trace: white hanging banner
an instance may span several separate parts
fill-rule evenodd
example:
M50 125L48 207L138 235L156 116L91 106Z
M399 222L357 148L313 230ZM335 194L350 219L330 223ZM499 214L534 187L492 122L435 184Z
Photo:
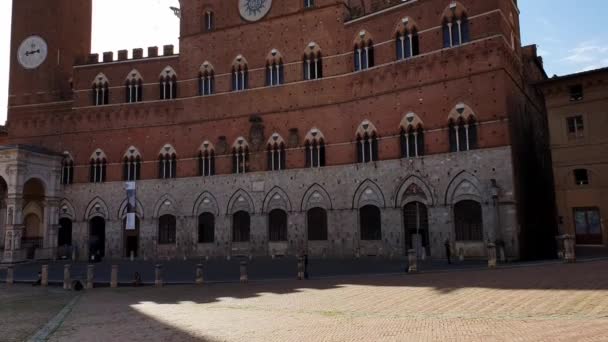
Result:
M126 182L125 185L127 193L127 212L125 230L136 230L136 182Z

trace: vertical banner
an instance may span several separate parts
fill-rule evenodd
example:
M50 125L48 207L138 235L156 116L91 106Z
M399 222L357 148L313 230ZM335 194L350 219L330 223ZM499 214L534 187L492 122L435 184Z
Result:
M136 230L136 182L126 182L127 200L127 212L125 230Z

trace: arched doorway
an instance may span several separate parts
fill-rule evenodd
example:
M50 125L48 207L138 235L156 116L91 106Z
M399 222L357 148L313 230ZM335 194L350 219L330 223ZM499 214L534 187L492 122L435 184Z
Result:
M328 237L327 220L327 213L325 209L319 208L311 208L313 209L308 210L307 215L307 236L309 241L326 241Z
M374 241L381 240L382 235L381 232L381 214L380 210L377 206L371 205L366 205L359 210L360 222L360 236L361 240L368 241Z
M410 249L416 249L420 251L420 249L424 248L426 255L430 256L429 232L428 219L428 210L425 204L418 202L410 202L403 207L403 212L405 235L405 243L406 251Z
M126 216L123 220L123 257L130 257L133 251L133 257L138 257L139 247L139 242L140 222L139 217L135 216L135 229L129 230L126 229L127 224L127 220Z
M287 213L283 210L279 209L275 209L270 212L268 217L269 221L269 242L282 242L287 241Z
M23 217L23 221L25 228L22 235L21 246L26 252L27 259L33 259L36 254L36 249L43 248L44 246L45 225L42 219L44 216L44 208L45 190L44 185L40 179L32 178L27 181L23 187L23 196L24 202Z
M483 242L482 208L480 203L472 200L465 200L459 202L454 205L454 213L455 231L456 241L470 241Z
M25 228L24 232L22 236L21 244L22 248L26 251L26 256L28 259L32 259L35 257L35 253L36 249L43 247L43 233L40 218L35 214L30 214L25 217L24 222Z
M105 255L105 219L101 217L96 216L89 221L89 259L91 260L100 261Z
M242 211L237 211L233 216L233 242L250 242L250 216L248 212Z
M206 212L199 215L198 220L198 243L213 243L215 240L215 216L211 213Z
M61 218L59 221L58 240L57 246L61 248L61 247L72 246L72 220L68 218Z

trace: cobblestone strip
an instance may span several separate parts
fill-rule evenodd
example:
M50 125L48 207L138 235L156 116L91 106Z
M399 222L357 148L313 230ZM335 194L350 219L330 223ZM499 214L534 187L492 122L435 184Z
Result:
M78 301L82 295L77 295L53 318L42 328L35 334L26 341L29 342L38 342L47 341L50 336L59 328Z

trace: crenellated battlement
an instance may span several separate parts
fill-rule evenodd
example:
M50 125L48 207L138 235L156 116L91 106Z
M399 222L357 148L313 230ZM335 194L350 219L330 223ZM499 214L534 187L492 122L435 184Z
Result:
M144 49L140 48L136 48L132 49L132 56L129 60L128 54L128 50L123 49L118 51L116 60L114 57L114 51L103 52L100 59L100 55L97 53L93 53L89 54L87 60L83 65L94 65L104 63L109 63L133 60L134 61L150 58L167 57L173 57L178 55L175 52L174 45L163 45L162 55L159 55L159 48L156 46L147 47L147 56L144 58Z

